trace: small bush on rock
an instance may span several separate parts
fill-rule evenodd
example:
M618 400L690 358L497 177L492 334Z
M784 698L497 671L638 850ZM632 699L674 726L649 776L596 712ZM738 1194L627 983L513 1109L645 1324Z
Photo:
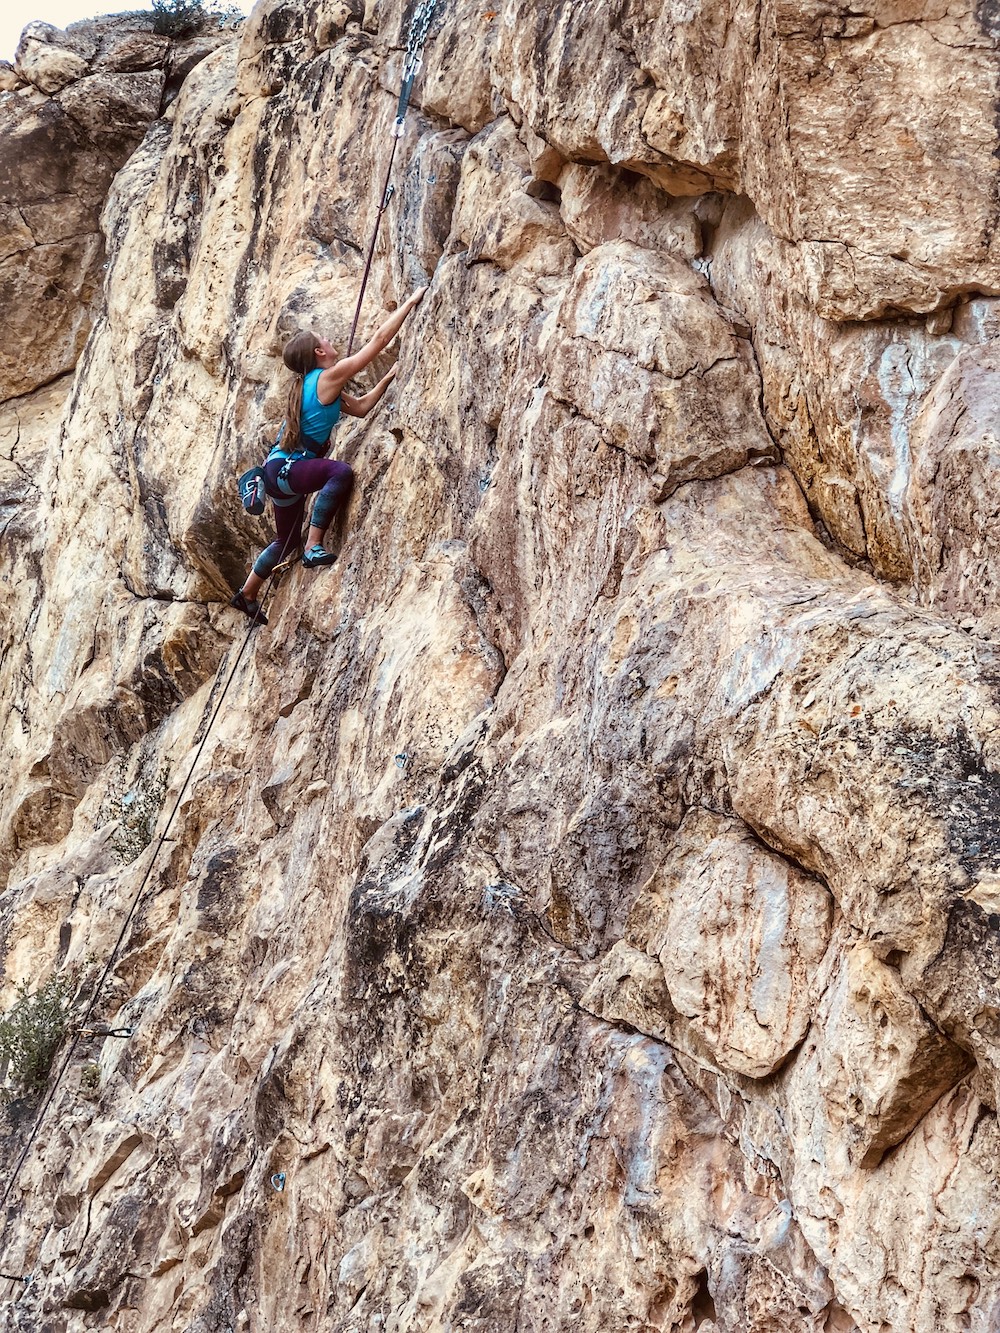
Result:
M0 1091L7 1101L37 1092L45 1085L53 1059L68 1030L70 1002L75 984L71 977L54 975L33 994L27 982L18 983L15 1003L0 1020Z
M112 837L112 846L119 864L125 865L135 861L150 844L168 783L168 771L163 767L157 776L141 777L133 787L123 791L125 780L124 769L120 765L110 785L110 789L101 806L99 822L117 818L118 826Z
M176 38L185 37L196 31L209 19L218 17L220 7L211 0L206 3L201 0L152 0L154 33Z
M96 1097L100 1087L101 1073L100 1065L95 1062L88 1062L82 1066L80 1073L80 1090L83 1095L90 1098Z

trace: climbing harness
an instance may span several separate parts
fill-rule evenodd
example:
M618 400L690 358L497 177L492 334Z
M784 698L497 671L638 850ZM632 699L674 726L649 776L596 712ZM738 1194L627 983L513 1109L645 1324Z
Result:
M322 456L321 452L323 445L307 436L300 436L300 446L303 439L316 444L316 451L302 446L292 450L282 450L280 444L285 428L283 424L266 460L282 459L283 464L276 478L276 485L283 495L279 497L270 496L272 503L280 507L292 505L301 498L291 487L289 476L292 465L298 461L315 459ZM256 466L240 476L237 483L243 507L250 515L259 516L264 512L265 500L268 496L266 488L267 480L263 466Z
M148 882L248 644L261 616L274 578L283 568L290 535L276 567L267 578L254 614L197 749L187 775L127 913L105 967L98 980L15 1165L9 1173L0 1198L0 1217L4 1217L7 1201L80 1042L85 1036L110 1037L132 1037L134 1028L90 1028L89 1021L114 966ZM347 354L350 354L370 273L379 226L394 191L389 181L398 142L404 131L404 122L413 84L422 62L422 54L438 0L420 0L411 23L401 88L393 130L393 145L352 324ZM249 513L263 513L263 469L258 467L242 475L238 482L241 501ZM279 488L287 490L287 473L296 459L318 456L309 450L289 452L278 478ZM14 1275L0 1270L0 1279L30 1285L35 1275ZM278 1172L271 1175L271 1187L280 1192L285 1187L285 1174ZM299 497L271 501L278 505L294 503ZM6 1218L0 1237L6 1235Z
M281 506L285 506L296 503L301 497L292 489L290 482L290 472L293 464L298 461L315 459L321 456L321 453L302 447L290 451L282 450L278 447L281 436L279 432L278 440L268 456L268 461L275 459L284 459L283 464L276 477L276 485L285 498L276 499L272 497L273 502Z
M276 486L283 494L279 497L270 497L276 506L283 507L295 504L300 497L292 490L289 480L289 474L293 463L302 460L315 459L321 454L305 448L289 451L280 449L280 441L284 430L283 426L267 459L283 459L283 464L276 478ZM254 517L264 514L265 501L268 497L266 487L266 475L263 466L255 466L240 476L237 484L243 508Z

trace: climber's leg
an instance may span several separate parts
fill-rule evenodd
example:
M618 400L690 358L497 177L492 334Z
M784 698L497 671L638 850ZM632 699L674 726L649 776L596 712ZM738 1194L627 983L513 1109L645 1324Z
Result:
M264 550L254 563L252 574L256 576L261 582L269 576L280 562L292 556L299 550L301 541L301 529L305 508L305 495L300 493L295 504L274 506L276 536L274 541Z
M348 464L335 460L320 459L303 461L292 466L289 480L297 492L306 489L319 491L314 502L302 563L309 568L332 564L336 558L336 553L323 549L323 539L332 523L343 521L353 485L353 472Z
M281 561L297 553L301 544L301 530L305 508L305 496L299 496L295 504L274 506L276 537L258 557L242 587L232 600L231 605L251 616L256 616L258 623L267 623L258 613L257 595L265 581Z

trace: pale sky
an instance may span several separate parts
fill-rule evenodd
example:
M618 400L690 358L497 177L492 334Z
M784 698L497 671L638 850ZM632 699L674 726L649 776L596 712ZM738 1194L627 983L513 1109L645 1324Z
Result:
M152 7L148 0L135 0L131 3L118 3L114 0L66 0L30 0L25 4L11 4L8 0L0 6L0 59L12 60L23 27L33 20L41 20L62 28L75 21L100 14L143 11L149 11ZM252 0L228 0L224 8L240 9L248 13Z

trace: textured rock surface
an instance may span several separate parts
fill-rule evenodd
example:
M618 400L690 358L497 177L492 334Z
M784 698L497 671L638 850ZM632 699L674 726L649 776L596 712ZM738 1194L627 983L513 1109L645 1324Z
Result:
M82 1035L9 1196L0 1270L36 1279L3 1287L6 1325L27 1331L420 1330L668 1330L683 1333L992 1333L1000 1318L997 1094L1000 1090L1000 664L995 647L997 339L995 93L1000 57L989 6L526 4L441 6L402 141L363 323L431 282L398 347L399 376L378 414L338 433L358 481L342 555L331 571L286 575L241 658L244 626L225 603L266 531L239 508L231 478L257 459L282 417L281 341L303 322L345 339L386 164L408 14L397 4L263 2L243 29L200 60L168 105L135 95L151 123L125 165L97 181L108 274L84 351L66 334L42 379L18 351L0 409L3 779L0 804L5 1005L22 978L73 977L79 1015L113 954L91 1021L132 1037ZM164 69L133 31L113 50L31 28L11 91L40 117L111 115L112 81ZM61 203L29 219L25 184L47 159L30 138L4 213L9 256L59 222ZM84 250L65 259L67 328L93 318ZM14 1163L38 1104L14 1103L3 1130ZM82 140L66 171L90 171Z
M100 295L104 249L98 219L112 180L195 62L231 36L215 27L179 41L154 33L151 16L135 14L75 23L64 31L44 22L30 22L21 36L15 63L0 95L0 293L7 333L0 355L0 399L22 395L72 370L84 345Z

